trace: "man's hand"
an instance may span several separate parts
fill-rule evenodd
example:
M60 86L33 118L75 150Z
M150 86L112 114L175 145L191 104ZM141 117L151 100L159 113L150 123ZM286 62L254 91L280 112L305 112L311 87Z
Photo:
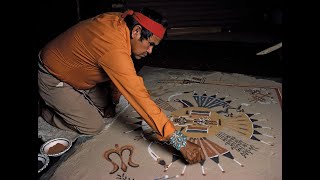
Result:
M120 91L118 89L111 80L108 85L108 90L110 94L109 101L110 101L107 106L104 110L104 118L110 118L115 116L117 112L116 111L116 106L119 102L120 96L122 95Z
M116 105L112 104L108 105L104 110L104 118L110 118L115 117L116 113L115 109Z
M185 159L189 164L193 164L198 163L205 160L205 155L200 146L187 140L186 146L181 148L180 151L184 157Z
M111 97L112 101L114 104L118 104L119 102L120 96L122 95L121 93L117 88L111 81L110 83Z

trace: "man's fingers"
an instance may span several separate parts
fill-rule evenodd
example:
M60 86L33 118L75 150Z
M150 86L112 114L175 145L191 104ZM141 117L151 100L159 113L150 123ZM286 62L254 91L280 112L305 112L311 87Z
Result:
M185 159L189 164L193 164L198 163L204 160L205 160L205 155L201 147L198 145L191 142L187 142L187 144L185 154Z

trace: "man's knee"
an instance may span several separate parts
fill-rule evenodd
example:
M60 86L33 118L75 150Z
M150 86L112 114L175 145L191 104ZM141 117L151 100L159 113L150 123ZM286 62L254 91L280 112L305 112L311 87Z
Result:
M77 128L78 130L81 134L96 135L98 134L103 130L105 126L104 121L100 121L96 122L92 124L91 123L89 127Z

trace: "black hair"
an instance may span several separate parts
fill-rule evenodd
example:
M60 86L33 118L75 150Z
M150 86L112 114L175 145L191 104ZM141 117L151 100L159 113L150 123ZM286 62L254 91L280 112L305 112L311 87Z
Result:
M139 22L134 19L132 15L127 15L124 20L126 23L130 31L130 37L134 26L139 25L142 27L140 40L142 41L144 39L148 39L154 34L142 26ZM154 10L147 8L142 8L139 12L148 17L154 21L160 24L164 27L167 28L168 26L168 22L166 18L165 18L160 14ZM166 32L165 35L166 37Z

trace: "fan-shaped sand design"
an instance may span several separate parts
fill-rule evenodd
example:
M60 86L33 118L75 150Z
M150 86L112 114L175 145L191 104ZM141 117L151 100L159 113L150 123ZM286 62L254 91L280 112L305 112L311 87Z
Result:
M229 158L242 167L245 166L238 161L237 161L228 149L219 145L208 138L215 136L224 129L228 129L233 131L246 138L264 143L268 145L272 145L272 143L263 141L256 137L256 135L263 135L271 138L275 138L273 136L261 133L257 129L263 128L272 129L272 128L254 124L254 122L265 121L251 118L255 115L260 113L253 114L244 112L240 104L236 107L231 106L231 100L224 100L228 97L217 97L217 94L211 95L210 96L205 93L200 95L194 91L192 95L194 102L180 97L183 96L190 96L191 92L185 92L181 93L176 93L170 96L167 102L158 98L156 101L160 108L164 108L171 113L169 117L174 124L175 128L180 131L189 138L189 140L201 146L209 160L210 158L218 167L224 173L223 165L220 162L220 157L223 156ZM160 164L164 166L164 171L167 171L174 162L181 158L181 157L173 152L172 161L168 164L161 160L152 149L152 142L148 147L149 154ZM132 118L138 120L130 123L138 126L136 128L125 133L133 131L142 130L147 134L152 135L154 131L138 116ZM206 175L204 167L205 162L200 162L202 175ZM174 103L180 103L183 107L178 109L174 105ZM183 176L187 168L184 166L181 172ZM225 110L215 110L219 107ZM229 112L231 110L235 111L233 113Z

